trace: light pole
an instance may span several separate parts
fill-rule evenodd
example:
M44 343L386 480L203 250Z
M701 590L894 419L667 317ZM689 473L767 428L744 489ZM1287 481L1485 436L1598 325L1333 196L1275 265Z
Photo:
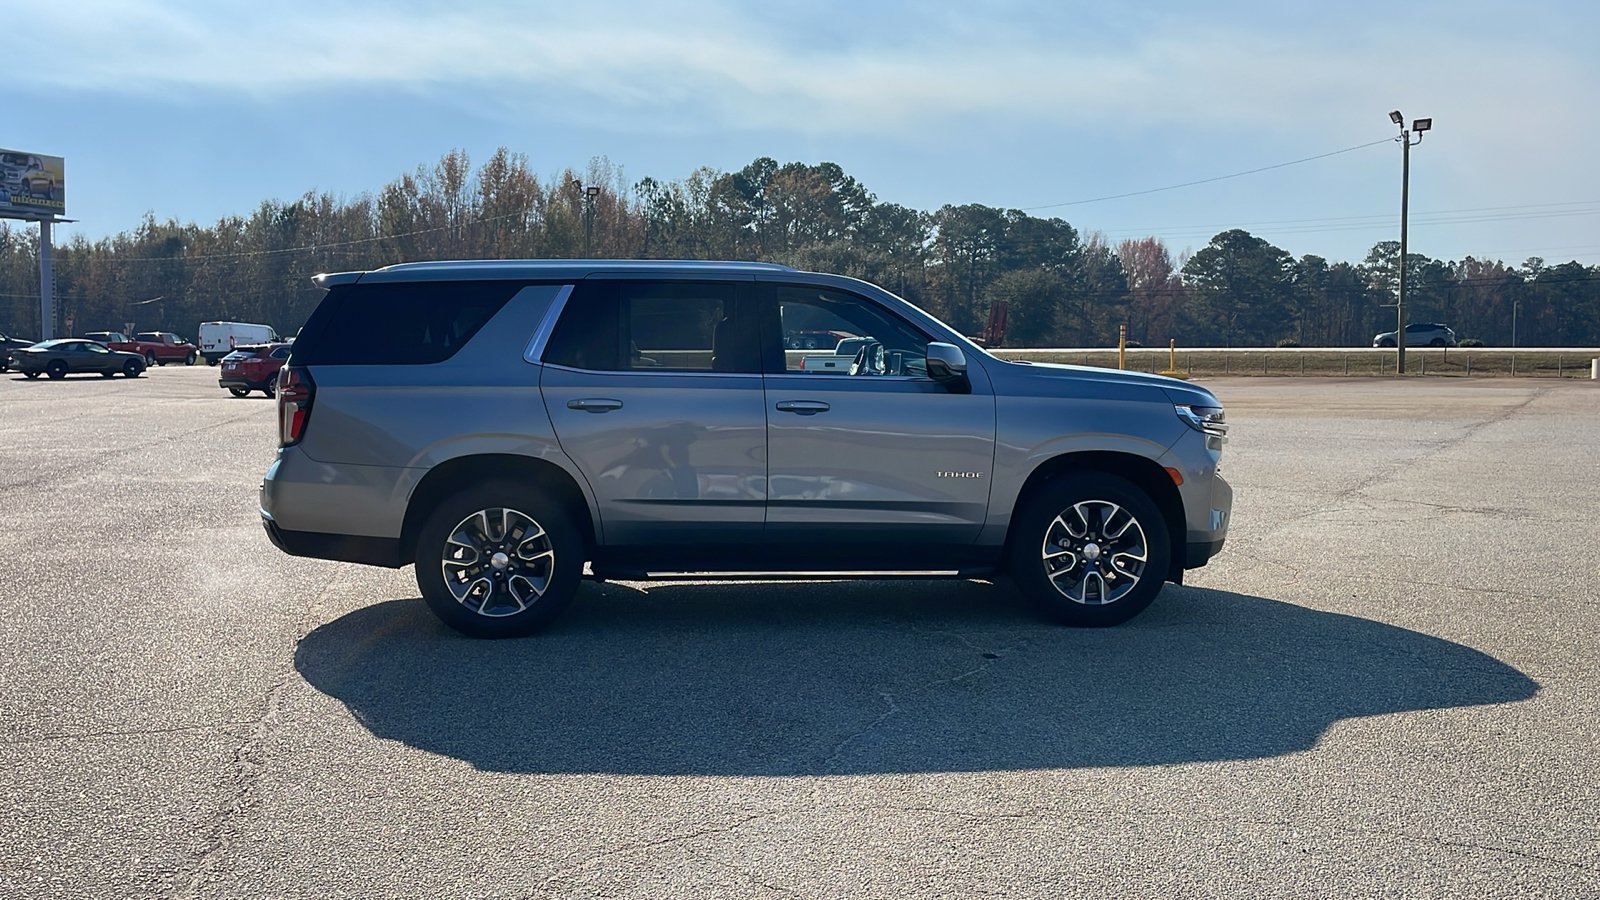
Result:
M584 189L585 207L585 258L591 258L591 246L594 202L596 197L600 194L601 188L597 186L589 186Z
M1513 312L1511 334L1511 346L1513 349L1517 347L1517 316L1520 305L1520 298L1513 301Z
M1389 114L1392 122L1401 128L1398 140L1403 146L1403 165L1398 297L1396 341L1397 355L1397 374L1405 374L1406 305L1407 233L1409 176L1409 151L1413 143L1411 136L1415 131L1417 144L1421 143L1423 133L1431 128L1431 118L1414 119L1411 131L1406 130L1401 112L1396 110Z

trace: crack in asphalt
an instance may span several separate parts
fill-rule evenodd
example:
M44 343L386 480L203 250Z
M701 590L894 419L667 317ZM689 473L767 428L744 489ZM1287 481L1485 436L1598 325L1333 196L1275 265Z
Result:
M1600 867L1559 857L1530 852L1507 846L1437 837L1400 829L1358 826L1330 826L1330 830L1388 839L1397 837L1419 843L1454 849L1472 850L1543 862L1587 873L1600 874ZM978 821L1039 819L1051 815L1055 811L1038 809L1022 812L977 812L924 805L888 807L899 812L928 813ZM1286 820L1217 816L1197 816L1196 820L1212 825L1244 825L1273 828L1292 832L1304 824ZM1137 819L1161 818L1163 814L1105 810L1077 810L1072 813L1072 818L1131 821Z
M20 740L0 740L0 746L21 746L73 740L94 740L106 738L131 737L179 733L192 733L208 731L226 731L230 728L254 725L255 721L245 720L214 723L202 723L156 728L147 728L116 730L105 730L78 733L62 732L47 734Z
M234 788L211 817L201 849L192 855L193 863L171 877L171 881L180 883L172 895L190 900L212 895L208 888L228 860L235 845L240 822L249 817L258 806L260 777L266 770L265 751L282 726L283 699L298 672L291 661L287 669L265 692L262 714L249 723L250 732L232 752L228 777ZM297 645L309 632L314 615L337 585L340 572L330 572L325 585L306 602L293 630Z
M1390 501L1391 498L1366 496L1365 492L1371 488L1396 478L1408 469L1464 443L1482 430L1509 420L1552 391L1550 387L1531 388L1531 394L1521 402L1507 407L1484 419L1464 426L1457 435L1436 441L1418 444L1427 449L1413 457L1378 466L1366 476L1348 487L1331 492L1336 500L1345 500L1358 497L1364 500ZM1288 516L1270 525L1257 538L1263 538L1310 518L1324 514L1331 508L1325 503L1304 512Z
M748 867L736 866L725 861L696 852L692 847L684 847L686 852L700 862L715 866L744 879L752 885L788 896L794 896L797 891L764 880Z
M701 828L682 834L652 840L630 842L592 856L577 864L552 874L545 879L543 889L545 895L549 895L552 883L588 872L608 860L618 856L655 849L705 837L732 833L754 822L773 817L774 812L751 813L730 824L720 826ZM701 858L690 850L690 855Z

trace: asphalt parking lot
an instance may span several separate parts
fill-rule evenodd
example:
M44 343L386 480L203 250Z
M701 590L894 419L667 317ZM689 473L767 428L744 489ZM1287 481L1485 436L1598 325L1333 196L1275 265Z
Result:
M271 401L232 398L216 386L215 368L156 368L140 379L0 377L0 798L0 897L1592 897L1600 894L1600 485L1600 384L1548 380L1212 379L1234 429L1223 467L1238 496L1226 551L1124 628L1075 632L1036 621L1007 585L977 582L589 585L551 633L516 642L471 642L441 627L418 600L410 573L287 558L269 545L256 519L255 488L276 444Z

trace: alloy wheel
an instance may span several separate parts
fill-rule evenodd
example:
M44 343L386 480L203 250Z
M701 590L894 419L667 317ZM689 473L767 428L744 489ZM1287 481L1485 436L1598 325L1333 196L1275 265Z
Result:
M446 541L441 563L446 588L461 606L482 616L503 617L523 612L539 601L549 588L555 565L554 550L546 530L528 514L510 508L491 508L472 513L457 524Z
M1107 500L1084 500L1056 515L1047 528L1042 547L1042 561L1050 584L1066 598L1083 605L1103 605L1116 602L1131 593L1144 577L1149 557L1149 546L1143 528L1135 516L1122 506Z

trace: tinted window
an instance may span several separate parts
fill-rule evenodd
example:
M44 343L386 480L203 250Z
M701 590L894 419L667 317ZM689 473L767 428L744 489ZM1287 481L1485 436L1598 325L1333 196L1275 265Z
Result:
M462 282L420 282L341 285L332 289L313 313L291 351L295 365L413 365L438 363L450 358L482 328L522 286L518 283L485 281Z
M619 297L618 282L582 282L576 285L564 308L544 354L544 361L576 369L610 371L617 369L621 335L619 319Z
M619 282L605 280L584 282L575 287L545 353L544 361L574 368L604 371L682 371L754 373L760 372L760 345L753 305L740 300L741 286L731 283L687 283Z
M753 314L745 314L737 300L738 285L730 283L696 284L639 284L627 284L621 288L630 368L747 373L760 372L760 347Z
M290 354L291 348L289 347L283 347L273 350L270 355L272 359L287 359Z

